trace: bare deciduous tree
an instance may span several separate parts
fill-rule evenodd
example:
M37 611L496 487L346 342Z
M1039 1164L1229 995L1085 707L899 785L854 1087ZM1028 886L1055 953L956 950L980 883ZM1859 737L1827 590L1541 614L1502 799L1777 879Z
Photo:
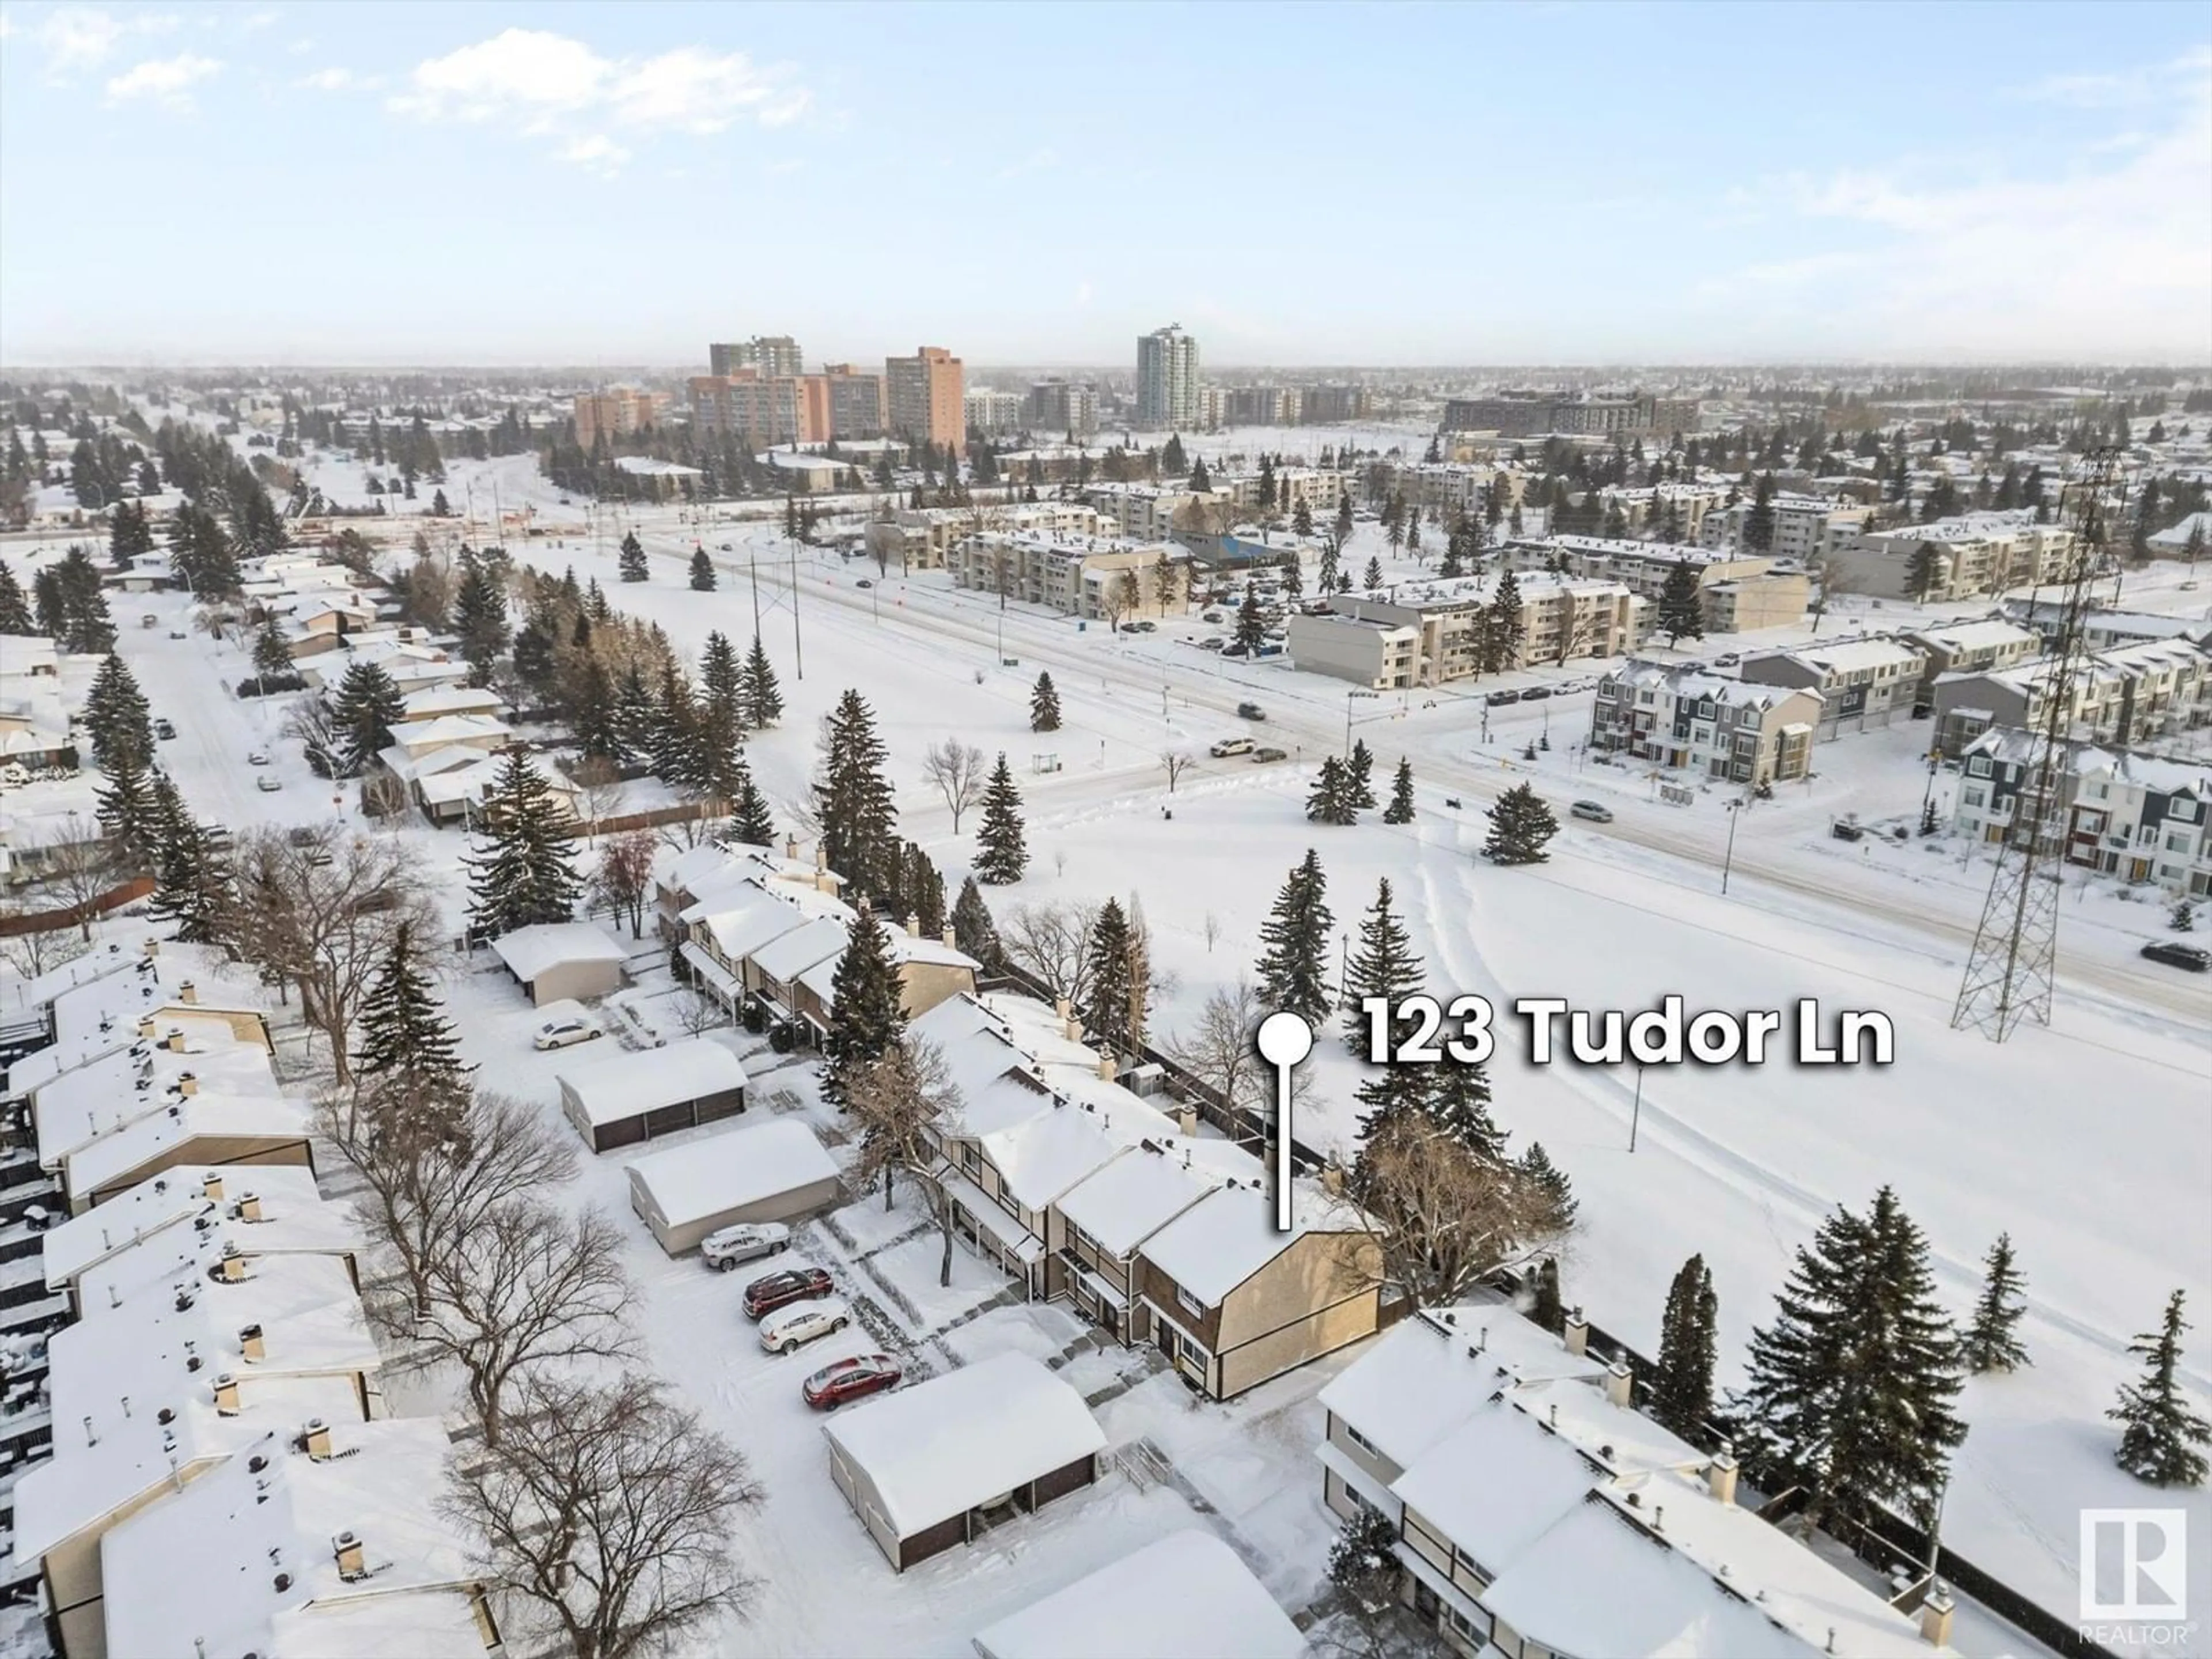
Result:
M730 1023L730 1016L724 1006L710 995L695 987L682 988L676 995L673 1005L677 1019L687 1035L696 1036Z
M615 763L604 757L592 756L579 761L570 770L569 778L580 793L586 826L592 826L617 814L624 799L625 787Z
M932 746L926 753L924 769L925 777L939 789L951 814L953 832L957 835L963 813L981 802L988 787L988 774L985 755L980 748L949 738Z
M38 870L40 887L61 902L56 908L78 928L81 940L88 943L98 902L118 882L120 874L112 848L104 839L79 827L72 817L71 821L26 848L22 861Z
M282 728L285 735L300 740L312 764L319 764L325 775L333 778L346 775L351 735L340 726L327 699L319 695L299 697L288 708Z
M418 939L436 938L439 925L415 849L395 840L373 840L332 822L284 830L267 827L241 836L234 860L236 884L235 946L245 957L300 990L304 1018L328 1039L338 1083L351 1082L349 1044L352 1023L376 975L388 962L404 926Z
M363 778L359 787L362 813L383 823L388 828L396 829L412 804L406 783L396 774L378 763Z
M0 962L5 962L26 980L36 979L86 954L91 947L86 939L64 928L48 927L0 936ZM26 916L41 914L49 907L31 896L12 896L0 900L0 916Z
M1377 1125L1364 1143L1352 1188L1377 1252L1380 1281L1401 1291L1417 1306L1446 1305L1462 1298L1481 1278L1509 1261L1542 1230L1545 1211L1542 1198L1512 1165L1486 1158L1418 1113L1407 1113Z
M653 889L653 869L657 842L649 830L637 830L617 835L605 843L591 884L594 903L618 921L627 916L635 939L641 939L643 910Z
M1203 916L1201 923L1201 932L1210 954L1220 938L1223 931L1221 921L1217 913L1208 910Z
M1179 778L1193 763L1193 757L1187 752L1177 750L1168 750L1160 755L1161 763L1169 777L1170 795L1175 793Z
M533 1378L523 1392L506 1438L478 1460L455 1460L448 1509L470 1534L485 1540L482 1563L488 1583L515 1597L533 1634L558 1638L574 1659L636 1659L662 1651L708 1621L744 1609L755 1587L733 1565L731 1541L739 1513L758 1506L763 1495L742 1455L643 1377L628 1376L606 1387Z
M1000 943L1007 961L1042 982L1052 996L1081 1002L1089 985L1089 940L1097 920L1097 906L1074 901L1056 901L1048 903L1016 906L1000 923Z
M894 1175L902 1170L927 1193L943 1240L939 1286L949 1285L951 1264L952 1209L944 1185L946 1141L962 1133L963 1102L941 1050L924 1040L907 1036L894 1043L881 1058L865 1067L848 1086L847 1108L861 1127L861 1145L853 1171L862 1186L881 1176L886 1210L894 1205Z
M1200 1006L1195 1024L1170 1038L1167 1049L1177 1064L1235 1107L1260 1115L1272 1114L1274 1104L1273 1072L1260 1062L1254 1041L1258 1024L1269 1010L1250 980L1241 977L1231 985L1217 988ZM1292 1098L1294 1107L1309 1100L1315 1084L1312 1066L1293 1068Z

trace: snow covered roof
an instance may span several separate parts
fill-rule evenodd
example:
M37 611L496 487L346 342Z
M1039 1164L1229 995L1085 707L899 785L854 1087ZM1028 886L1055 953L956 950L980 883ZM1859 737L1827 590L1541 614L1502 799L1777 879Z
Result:
M869 1401L823 1424L823 1432L872 1483L891 1525L902 1538L977 1506L1028 1481L1105 1449L1106 1437L1078 1391L1030 1355L1006 1352Z
M1887 637L1870 636L1771 653L1785 658L1827 674L1847 674L1888 667L1917 667L1926 653L1919 647Z
M495 692L463 686L430 687L408 694L403 700L404 717L409 722L427 722L448 714L492 714L502 705Z
M781 933L764 946L750 953L750 958L759 972L771 979L787 983L797 980L805 969L842 954L850 938L844 922L824 915L807 921L799 927Z
M41 1241L46 1283L53 1291L76 1282L88 1308L159 1279L165 1283L211 1268L231 1249L248 1261L276 1253L352 1254L362 1247L364 1233L350 1206L322 1200L312 1170L302 1165L234 1166L179 1164L49 1230Z
M635 1159L629 1166L629 1180L650 1196L669 1226L675 1227L838 1176L836 1166L811 1129L796 1118L784 1118L730 1130Z
M1189 1165L1182 1159L1141 1145L1111 1160L1065 1194L1057 1205L1064 1218L1084 1231L1110 1255L1127 1258L1145 1238L1209 1193L1221 1180L1206 1164Z
M331 1256L266 1257L236 1283L194 1275L144 1288L55 1334L49 1341L49 1393L56 1422L71 1425L69 1435L57 1437L54 1460L24 1474L15 1486L16 1549L21 1558L39 1555L172 1477L173 1469L228 1454L269 1428L295 1433L312 1416L334 1421L361 1417L359 1377L379 1368L380 1356L345 1263ZM236 1414L217 1408L216 1386L225 1376L238 1385ZM246 1359L243 1333L260 1326L264 1358Z
M170 1028L164 1023L154 1040L137 1039L133 1027L128 1042L37 1085L32 1097L33 1124L42 1160L50 1168L68 1155L153 1113L183 1102L210 1098L275 1100L282 1096L268 1052L257 1044L238 1042L228 1029L187 1030L183 1050L172 1048L160 1038ZM196 1092L184 1093L187 1074Z
M747 1080L746 1071L732 1048L703 1036L649 1050L622 1052L562 1066L556 1073L557 1082L575 1101L594 1127L631 1117L665 1107L744 1087ZM682 1149L685 1153L696 1153L698 1146Z
M1906 636L1955 654L2017 646L2035 649L2040 638L2032 630L2003 620L1988 619L1949 626L1910 629Z
M1640 1472L1658 1468L1703 1469L1710 1459L1648 1416L1613 1401L1602 1389L1593 1389L1580 1378L1553 1378L1524 1382L1510 1389L1505 1401L1527 1419L1572 1444L1612 1474Z
M1291 1231L1276 1231L1274 1200L1262 1178L1249 1182L1231 1181L1174 1218L1142 1243L1139 1253L1181 1286L1209 1306L1218 1306L1239 1285L1310 1232L1346 1233L1358 1231L1358 1222L1349 1206L1311 1182L1294 1182Z
M626 962L628 953L621 944L595 923L574 922L540 924L515 930L494 940L492 948L518 980L529 983L550 969L574 963Z
M994 1623L973 1638L980 1659L1065 1659L1073 1640L1087 1659L1300 1659L1307 1651L1305 1638L1231 1548L1212 1534L1193 1528L1159 1539Z
M1392 1492L1486 1573L1495 1575L1587 1498L1603 1473L1571 1445L1494 1395L1480 1396L1463 1421L1429 1449L1391 1486Z
M394 745L410 753L432 746L462 744L488 749L505 744L513 736L513 728L505 722L487 714L453 714L424 720L404 721L392 730Z
M118 1525L101 1541L108 1651L120 1656L183 1650L188 1642L209 1655L331 1653L320 1633L335 1612L347 1650L443 1659L480 1659L486 1648L471 1609L470 1540L437 1507L450 1444L436 1419L417 1418L331 1425L330 1455L311 1456L289 1433L271 1431L240 1447L231 1460ZM337 1543L349 1534L359 1541L368 1577L349 1577Z

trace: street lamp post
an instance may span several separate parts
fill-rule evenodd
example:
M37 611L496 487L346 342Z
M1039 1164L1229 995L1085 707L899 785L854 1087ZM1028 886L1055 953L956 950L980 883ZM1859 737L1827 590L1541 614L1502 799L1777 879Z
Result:
M1376 700L1379 694L1370 690L1352 689L1347 692L1345 743L1345 757L1349 759L1352 745L1352 703L1360 699Z
M1637 1066L1632 1117L1632 1126L1628 1151L1632 1155L1636 1150L1640 1118L1641 1093L1644 1068L1640 1062Z
M1727 804L1729 817L1729 830L1721 887L1722 895L1726 896L1732 865L1733 845L1735 834L1737 816L1744 802L1740 799Z

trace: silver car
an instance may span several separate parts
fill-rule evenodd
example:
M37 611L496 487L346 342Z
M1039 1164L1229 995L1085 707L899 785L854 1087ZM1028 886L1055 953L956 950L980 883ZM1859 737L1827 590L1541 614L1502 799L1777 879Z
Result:
M790 1230L781 1223L738 1224L708 1235L702 1243L702 1257L708 1267L720 1271L727 1271L743 1263L781 1253L790 1246Z

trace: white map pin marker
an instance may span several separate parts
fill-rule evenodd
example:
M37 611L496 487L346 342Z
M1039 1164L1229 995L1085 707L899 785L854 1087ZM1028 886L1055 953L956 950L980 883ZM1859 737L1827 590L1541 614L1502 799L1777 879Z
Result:
M1291 1070L1310 1054L1314 1036L1309 1022L1297 1012L1285 1010L1268 1014L1260 1024L1255 1035L1255 1046L1261 1058L1275 1069L1276 1230L1286 1233L1291 1230Z

